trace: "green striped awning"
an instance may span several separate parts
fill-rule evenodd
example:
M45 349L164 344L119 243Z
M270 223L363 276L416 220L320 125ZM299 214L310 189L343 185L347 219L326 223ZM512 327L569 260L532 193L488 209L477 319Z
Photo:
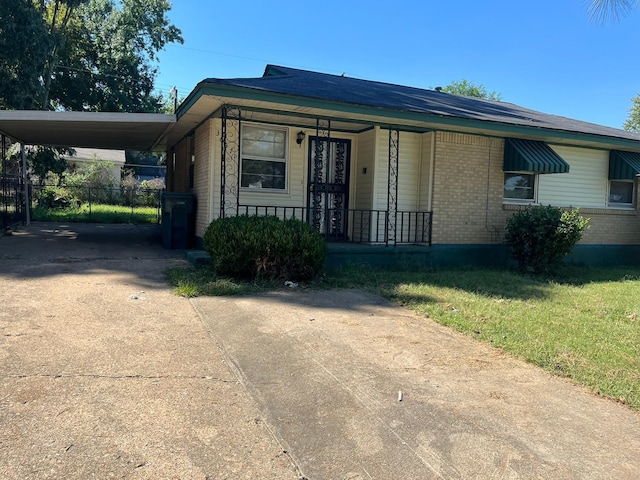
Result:
M611 150L609 157L609 180L634 180L640 173L640 153Z
M568 163L564 160L544 142L509 138L505 140L504 163L503 171L518 171L542 173L568 173L570 167Z

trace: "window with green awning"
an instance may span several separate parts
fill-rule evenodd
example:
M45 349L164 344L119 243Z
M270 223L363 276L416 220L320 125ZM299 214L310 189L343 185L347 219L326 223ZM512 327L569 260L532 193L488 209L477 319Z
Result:
M636 176L640 174L640 153L621 151L611 150L609 156L609 180L635 180Z
M538 141L519 139L510 139L505 139L504 162L503 170L513 172L556 173L568 173L570 168L569 164L544 142Z

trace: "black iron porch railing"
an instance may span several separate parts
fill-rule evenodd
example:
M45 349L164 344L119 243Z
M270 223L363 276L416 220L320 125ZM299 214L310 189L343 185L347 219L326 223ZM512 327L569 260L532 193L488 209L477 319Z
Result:
M410 211L398 211L395 216L395 225L390 224L391 220L388 210L338 209L332 208L322 209L319 215L309 207L261 206L238 205L238 215L272 215L283 219L296 218L314 225L327 241L374 244L395 245L431 245L432 217L432 212Z

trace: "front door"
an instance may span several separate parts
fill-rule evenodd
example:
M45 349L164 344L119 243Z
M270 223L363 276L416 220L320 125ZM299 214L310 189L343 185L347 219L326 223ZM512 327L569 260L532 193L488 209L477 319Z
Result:
M310 148L309 152L308 189L309 222L328 239L339 240L347 240L350 159L351 141L342 139L332 139L313 137L309 141Z

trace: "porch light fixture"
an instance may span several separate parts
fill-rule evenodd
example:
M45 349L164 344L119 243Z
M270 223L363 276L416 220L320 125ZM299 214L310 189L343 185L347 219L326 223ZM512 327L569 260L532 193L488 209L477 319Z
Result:
M299 145L301 145L304 140L306 135L305 134L302 130L297 133L296 142Z

